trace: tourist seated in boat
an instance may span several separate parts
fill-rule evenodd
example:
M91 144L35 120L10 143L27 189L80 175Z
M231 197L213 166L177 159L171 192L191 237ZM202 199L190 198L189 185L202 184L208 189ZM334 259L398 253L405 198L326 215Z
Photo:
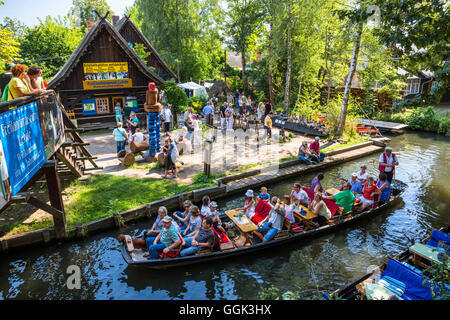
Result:
M379 202L380 205L384 203L389 200L391 193L391 185L387 179L387 175L384 173L379 173L379 178L376 184L381 193L380 195Z
M294 204L292 200L291 202L292 197L288 195L284 195L283 198L283 206L285 210L286 213L285 218L291 223L295 223L295 220L293 212L294 212L295 202Z
M214 228L219 231L223 233L226 233L226 231L223 226L222 223L222 222L219 216L219 212L217 210L218 204L214 201L213 200L210 204L210 211L209 211L207 216L205 217L211 217L213 225Z
M346 212L346 213L351 211L355 200L355 196L353 192L351 191L352 187L352 183L346 183L344 186L342 191L334 195L324 196L323 195L323 199L326 199L331 200L336 202L336 204L344 208L344 212Z
M320 152L320 139L319 137L315 137L314 141L311 142L309 146L310 152L314 155L320 160L318 161L323 161L326 156L326 154L322 152Z
M192 236L184 239L185 243L180 252L180 256L183 257L193 255L198 252L204 249L208 248L212 248L214 243L215 237L212 227L213 223L211 216L206 216L203 220L200 228L195 231Z
M311 190L315 193L319 192L322 193L324 192L324 190L321 184L321 179L322 181L324 177L323 173L319 173L316 177L314 177L311 183L310 190Z
M173 219L169 216L165 216L162 220L163 225L162 229L153 242L148 248L149 253L149 257L151 260L158 259L161 252L166 254L170 251L178 248L182 244L182 240L176 227L173 223Z
M202 221L199 208L194 205L190 207L188 216L189 218L188 224L185 230L181 229L182 231L182 235L185 236L189 237L190 236L201 227L201 221Z
M254 231L254 234L260 238L264 242L271 240L281 231L284 224L284 218L286 214L285 209L281 206L281 202L275 195L268 204L271 206L271 210L268 216L259 223L258 226L259 227L257 231ZM261 232L266 232L265 236L262 235Z
M358 178L358 177L357 173L353 173L351 178L349 182L351 183L352 187L350 191L354 193L353 194L357 195L358 194L362 194L363 190L363 186L361 181Z
M202 218L203 218L209 215L210 211L210 199L208 195L204 195L202 199L202 204L200 213Z
M308 195L303 189L302 185L299 183L295 183L291 192L291 198L294 203L299 204L306 206L308 206L309 202L309 198Z
M367 181L368 177L368 174L366 172L367 167L366 165L362 165L360 168L360 171L357 172L357 179L363 184Z
M261 193L259 194L259 198L265 201L269 202L270 198L270 194L266 192L268 191L266 187L262 187L261 189Z
M163 228L163 224L162 220L168 215L167 207L161 206L158 210L158 215L151 229L144 231L142 237L138 238L132 239L133 246L137 249L141 249L147 251ZM180 228L176 222L172 218L172 223L178 232L180 232ZM121 234L117 238L119 242L123 242L125 239L125 235Z
M186 229L189 221L189 210L192 205L193 205L191 201L189 200L185 200L183 204L185 211L183 212L178 211L173 213L173 218L174 220L179 222L180 229L183 231Z
M311 152L308 146L308 142L307 141L303 141L303 142L299 149L298 154L298 158L303 162L306 164L311 164L311 162L315 164L316 164L319 162L319 158Z
M381 194L381 192L375 183L373 177L369 176L366 183L364 185L363 191L363 195L359 198L361 201L361 206L359 210L362 211L371 206L374 204L375 200L374 201L375 196Z
M323 199L322 193L318 192L317 191L314 195L314 200L309 204L308 209L312 211L313 213L317 215L317 217L313 218L312 221L321 225L327 224L327 222L331 217L332 216L331 212L328 208Z
M245 198L244 207L235 209L239 211L244 211L244 213L247 217L247 218L251 220L255 214L255 202L253 190L249 189L250 190L247 190L245 194Z
M147 243L147 239L149 239L150 243L153 243L153 241L160 232L162 230L163 226L162 219L169 214L166 208L167 207L162 206L158 209L158 214L155 221L150 230L145 230L143 234L143 236Z

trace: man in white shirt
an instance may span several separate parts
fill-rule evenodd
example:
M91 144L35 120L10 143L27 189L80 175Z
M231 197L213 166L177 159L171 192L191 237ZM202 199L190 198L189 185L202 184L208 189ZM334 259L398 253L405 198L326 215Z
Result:
M380 155L379 162L379 169L380 173L385 173L390 184L391 182L392 184L393 175L395 170L395 166L399 165L398 159L394 153L392 153L392 148L390 147L386 147L384 152Z
M161 116L163 119L163 128L165 135L169 135L170 127L172 120L173 117L170 109L167 103L164 103L164 107L161 112Z
M258 224L258 230L254 232L260 239L264 242L271 240L282 230L284 223L284 218L286 214L285 209L281 205L280 200L276 197L272 197L271 201L269 204L272 208L268 216L264 219ZM265 232L263 231L268 231L263 238L261 232Z
M360 168L362 169L357 173L357 179L363 184L365 183L368 177L367 173L366 172L367 167L366 165L362 165Z
M302 205L307 206L309 205L309 198L307 194L303 189L300 183L295 183L292 190L291 195L291 199L293 199L293 201Z

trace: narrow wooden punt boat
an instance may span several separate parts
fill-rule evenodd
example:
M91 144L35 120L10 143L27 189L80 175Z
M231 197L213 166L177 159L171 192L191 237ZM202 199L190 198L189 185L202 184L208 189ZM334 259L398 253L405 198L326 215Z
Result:
M340 299L347 300L360 300L363 295L362 290L362 284L370 278L374 278L385 270L387 264L390 258L386 258L383 264L375 268L369 273L363 276L347 286L342 289L338 289L331 295ZM398 254L391 259L395 260L401 263L407 263L410 265L414 265L414 254L408 249ZM419 241L421 244L425 244L431 239L431 235ZM445 233L450 234L450 226L448 226L439 230ZM421 268L420 266L414 266Z
M139 249L128 252L127 247L125 243L121 243L120 248L124 259L129 266L146 267L156 269L162 269L182 266L199 263L209 262L220 259L225 259L245 254L261 251L290 243L312 238L336 231L340 228L346 227L367 218L373 217L390 206L399 199L408 186L399 180L393 180L392 187L392 194L390 199L384 203L369 210L358 213L346 213L333 217L333 223L310 230L298 232L283 232L283 236L279 236L270 241L257 243L247 246L238 247L222 251L212 251L207 253L190 256L152 260L149 260L143 256L145 252ZM221 219L223 222L227 222L228 217L224 215Z

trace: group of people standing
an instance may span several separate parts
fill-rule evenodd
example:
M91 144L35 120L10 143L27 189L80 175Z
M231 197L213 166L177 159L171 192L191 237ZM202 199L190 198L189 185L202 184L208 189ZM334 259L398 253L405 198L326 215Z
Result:
M36 96L46 91L47 84L42 77L42 69L38 66L33 66L29 68L22 64L16 64L8 62L4 65L5 72L0 75L0 81L1 101L8 101L26 96Z

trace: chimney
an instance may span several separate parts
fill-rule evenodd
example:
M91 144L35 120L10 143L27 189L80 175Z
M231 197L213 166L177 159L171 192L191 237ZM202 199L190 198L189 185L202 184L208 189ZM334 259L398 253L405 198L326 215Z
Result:
M87 30L89 31L91 29L95 22L94 18L87 18L86 20Z
M120 18L120 16L113 16L112 19L113 25L115 25L119 22Z

